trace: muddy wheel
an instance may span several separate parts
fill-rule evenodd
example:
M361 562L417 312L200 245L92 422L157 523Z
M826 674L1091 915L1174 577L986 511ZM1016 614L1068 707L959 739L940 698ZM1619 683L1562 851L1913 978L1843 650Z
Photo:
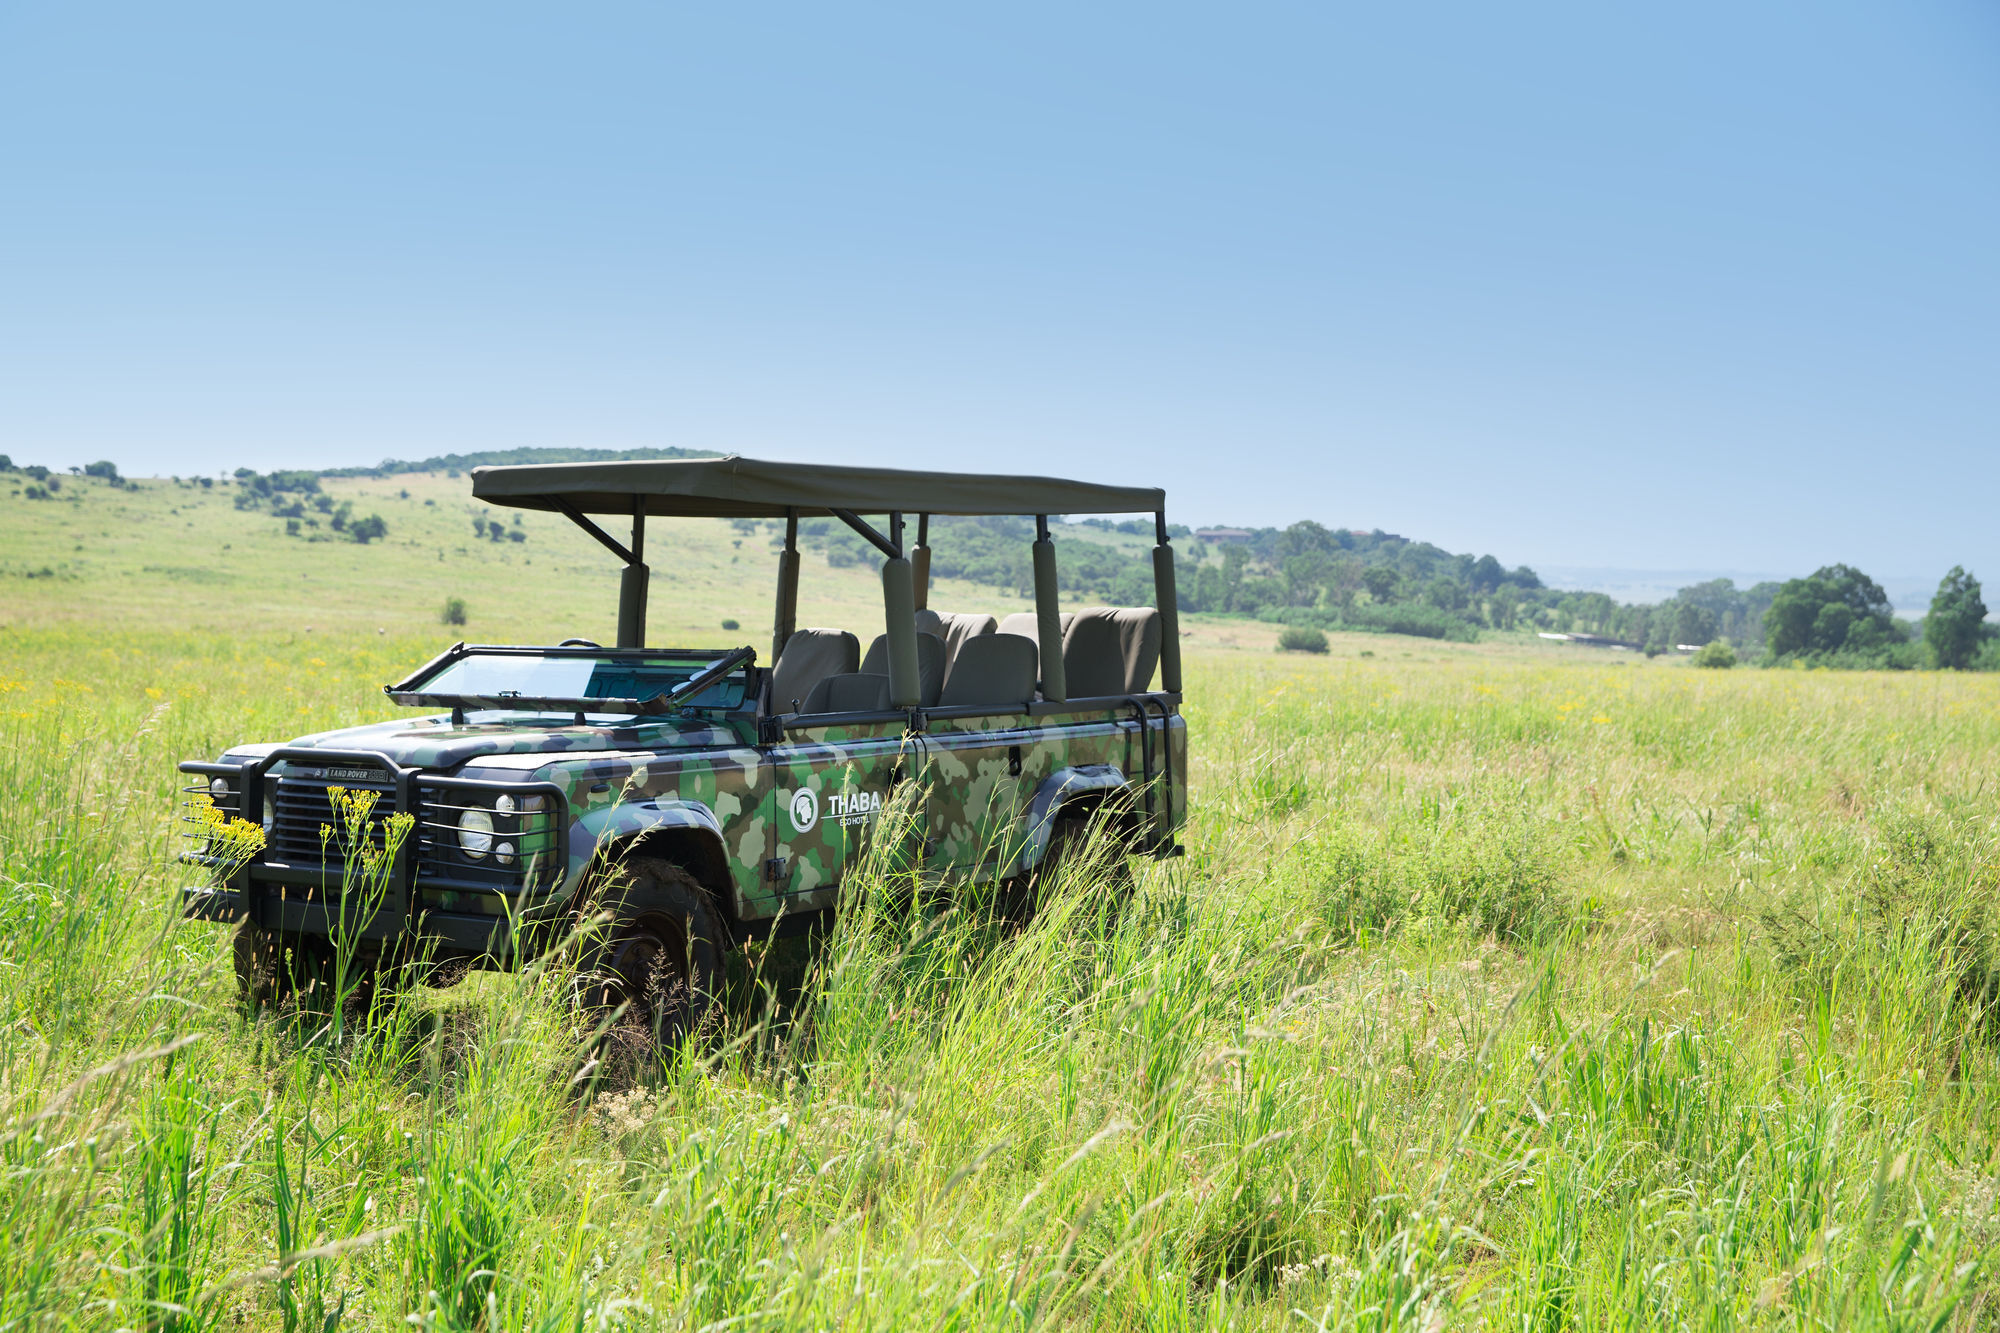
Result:
M674 1050L700 1025L713 1004L721 973L721 953L715 918L708 893L694 877L676 864L651 858L637 858L624 868L622 885L607 890L600 904L613 915L606 936L589 961L584 996L587 1006L602 1013L623 1009L620 1027L661 1054Z

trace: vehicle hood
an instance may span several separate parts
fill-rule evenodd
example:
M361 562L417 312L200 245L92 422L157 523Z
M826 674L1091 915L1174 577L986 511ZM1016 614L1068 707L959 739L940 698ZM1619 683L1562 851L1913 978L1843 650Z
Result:
M549 719L524 719L519 723L452 726L449 714L378 723L302 736L288 743L289 748L365 751L382 754L402 766L434 770L450 770L486 756L547 754L552 762L570 753L718 747L729 748L742 744L729 728L701 718L652 719L635 726L554 723ZM247 747L253 754L288 747L274 746Z

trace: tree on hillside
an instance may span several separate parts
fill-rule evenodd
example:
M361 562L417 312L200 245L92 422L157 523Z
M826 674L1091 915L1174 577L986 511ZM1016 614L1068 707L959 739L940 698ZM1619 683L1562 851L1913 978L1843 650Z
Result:
M1764 616L1767 646L1773 657L1794 657L1805 653L1876 655L1905 639L1892 617L1892 608L1881 586L1853 566L1838 564L1823 567L1807 578L1789 580L1777 592Z
M1672 615L1669 633L1672 643L1664 646L1677 647L1684 644L1699 648L1717 638L1719 631L1719 617L1710 609L1697 603L1677 600L1671 606Z
M1329 555L1341 548L1335 534L1316 522L1305 520L1292 524L1277 536L1277 554L1280 560L1307 554Z
M1940 668L1959 670L1969 667L1978 651L1987 610L1979 581L1961 567L1955 566L1941 581L1924 622L1924 637Z
M1741 645L1765 640L1764 615L1780 585L1776 583L1761 583L1747 590L1738 590L1731 579L1719 578L1679 589L1672 601L1678 605L1699 607L1715 617L1715 628L1709 638L1722 637ZM1702 643L1708 640L1681 638L1680 642Z

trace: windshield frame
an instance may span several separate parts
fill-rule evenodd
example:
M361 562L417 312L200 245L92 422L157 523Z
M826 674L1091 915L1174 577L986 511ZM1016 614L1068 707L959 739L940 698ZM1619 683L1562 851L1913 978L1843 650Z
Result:
M408 706L524 712L565 712L581 714L656 716L687 710L731 712L752 703L755 693L747 688L742 703L696 705L685 701L738 670L755 667L756 650L749 646L732 649L626 649L568 644L556 647L528 645L469 645L460 641L398 683L383 685L383 691L396 703ZM674 687L643 699L576 696L481 695L434 691L423 687L456 662L475 656L494 657L572 658L617 661L650 662L668 659L707 663L700 671Z

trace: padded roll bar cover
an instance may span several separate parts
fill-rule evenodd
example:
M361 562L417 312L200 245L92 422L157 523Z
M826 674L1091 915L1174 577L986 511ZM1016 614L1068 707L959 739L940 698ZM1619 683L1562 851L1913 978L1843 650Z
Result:
M649 569L643 562L625 565L621 574L617 636L617 647L622 648L643 648L645 639Z
M888 647L888 674L890 681L890 705L895 708L921 707L922 690L916 641L913 569L908 558L897 557L886 560L881 568Z
M772 657L774 664L781 658L787 642L795 630L800 556L798 550L784 550L779 557Z
M1155 546L1153 552L1156 598L1161 624L1160 673L1162 690L1179 694L1183 689L1175 566L1172 546L1163 543Z
M1054 702L1067 701L1068 694L1062 648L1062 632L1058 594L1058 578L1056 553L1052 542L1043 537L1032 544L1033 568L1041 675L1041 687L1044 698Z

